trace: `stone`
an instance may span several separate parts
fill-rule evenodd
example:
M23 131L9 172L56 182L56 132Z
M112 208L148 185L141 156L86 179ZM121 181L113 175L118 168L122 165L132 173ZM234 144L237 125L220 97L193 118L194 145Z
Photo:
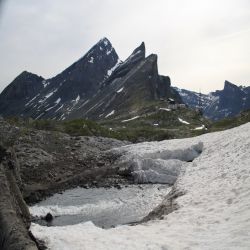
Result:
M47 222L51 222L53 219L53 217L51 213L47 213L45 217L44 218Z

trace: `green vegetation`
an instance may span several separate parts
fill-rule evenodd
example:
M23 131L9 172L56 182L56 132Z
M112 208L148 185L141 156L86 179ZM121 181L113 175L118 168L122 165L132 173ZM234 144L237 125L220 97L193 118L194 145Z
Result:
M199 113L189 109L181 109L169 111L161 110L158 107L157 112L151 112L145 113L138 117L137 119L126 122L122 122L123 120L131 118L131 116L109 119L98 123L90 120L79 119L67 121L43 120L37 120L18 118L9 118L7 122L21 127L23 133L27 132L28 129L35 129L51 131L63 132L73 136L99 136L113 138L121 140L127 140L132 142L151 141L156 140L158 141L167 139L191 137L201 135L201 134L215 131L219 131L235 127L250 121L250 111L242 112L239 116L222 120L217 122L212 123L199 114ZM200 125L205 125L207 129L196 130L195 128L202 126ZM179 118L191 124L183 124L178 118Z
M248 122L250 122L250 110L248 110L241 112L238 116L231 118L227 118L213 123L210 129L211 132L215 131L219 131L228 129L239 126Z
M207 131L204 130L194 130L194 128L202 125L203 124L207 126L208 121L201 116L195 111L187 109L181 109L169 111L161 110L154 102L154 105L144 107L140 112L140 118L126 122L123 121L131 118L131 115L123 116L122 117L116 116L114 118L104 119L98 123L90 120L79 119L67 121L45 120L39 120L16 118L9 118L8 121L12 124L22 127L24 130L31 129L54 131L67 133L73 136L99 136L113 138L121 140L126 140L134 142L171 139L195 136ZM180 117L184 120L189 122L191 124L183 124L177 119Z

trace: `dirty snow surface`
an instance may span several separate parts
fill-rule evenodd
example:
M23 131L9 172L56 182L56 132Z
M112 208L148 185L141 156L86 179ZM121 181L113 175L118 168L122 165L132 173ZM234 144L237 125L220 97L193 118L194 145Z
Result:
M250 249L250 123L230 130L208 134L193 138L158 142L144 143L128 146L122 148L126 154L160 156L162 151L191 146L201 142L203 143L202 153L186 166L175 184L176 191L183 191L184 195L177 198L179 209L167 215L161 220L156 220L135 226L121 226L106 230L97 227L90 222L64 227L44 227L32 224L31 229L35 236L46 241L50 249L127 249L160 249L164 250L179 249L225 250Z

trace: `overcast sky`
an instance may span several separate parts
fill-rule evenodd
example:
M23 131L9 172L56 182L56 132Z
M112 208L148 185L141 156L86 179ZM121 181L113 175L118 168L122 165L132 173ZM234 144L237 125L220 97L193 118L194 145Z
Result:
M217 89L222 89L226 79L238 85L250 86L250 0L70 0L4 0L1 6L0 13L0 91L24 70L32 72L47 78L54 76L85 54L91 46L103 37L107 37L113 45L121 59L125 59L131 53L134 48L144 41L146 45L147 55L154 53L158 54L158 64L160 73L171 77L173 85L183 88L199 91L200 90L205 93Z

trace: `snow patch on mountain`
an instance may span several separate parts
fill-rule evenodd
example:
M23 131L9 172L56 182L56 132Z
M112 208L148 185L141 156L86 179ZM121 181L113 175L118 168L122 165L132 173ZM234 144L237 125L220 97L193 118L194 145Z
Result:
M114 115L115 111L116 110L113 110L104 117L107 118L113 115Z
M201 130L206 129L205 126L206 125L202 125L199 127L194 128L194 130Z
M141 116L136 116L129 119L123 120L121 122L123 123L131 121L139 118Z
M76 98L77 99L75 99L71 102L75 102L74 103L75 106L80 100L80 95L78 94Z
M180 118L178 118L179 121L184 124L188 124L186 125L190 124L190 123Z
M59 111L59 110L63 108L64 104L62 104L55 112L55 113Z
M168 111L168 112L172 110L171 109L165 108L159 108L159 110Z
M88 62L92 64L94 63L94 58L91 56Z
M51 83L47 80L43 80L42 83L44 88L45 88Z
M110 69L107 71L107 77L110 77L111 75L114 71L122 62L122 61L118 59L117 63Z
M30 106L35 99L40 95L40 93L38 94L25 104L25 107Z
M54 102L57 104L59 104L61 102L61 98L59 98Z
M119 93L123 91L124 87L121 88L115 92Z

